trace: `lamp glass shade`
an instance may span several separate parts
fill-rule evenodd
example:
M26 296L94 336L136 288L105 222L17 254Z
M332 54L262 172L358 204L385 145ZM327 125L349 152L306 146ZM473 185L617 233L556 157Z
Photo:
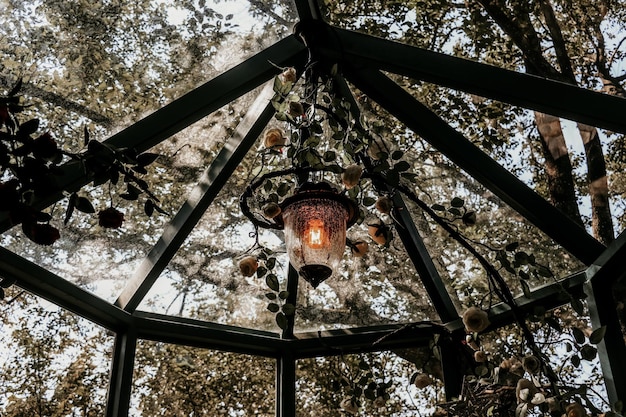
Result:
M333 198L321 196L312 196L292 202L284 208L282 214L287 252L292 265L314 288L330 276L338 265L344 253L346 238L346 230L349 213L345 205Z

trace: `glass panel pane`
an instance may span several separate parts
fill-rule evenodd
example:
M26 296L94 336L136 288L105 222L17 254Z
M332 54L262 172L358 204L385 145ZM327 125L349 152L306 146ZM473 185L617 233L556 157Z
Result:
M444 400L442 381L434 375L440 375L439 362L433 358L429 348L409 349L396 352L381 352L377 353L297 360L296 382L297 396L296 417L328 417L340 415L370 416L377 415L383 416L404 417L419 415L432 415L436 403ZM411 379L417 379L419 387L410 383Z
M150 417L158 415L179 416L214 416L218 415L239 416L250 415L270 417L275 415L275 394L276 364L275 360L230 353L213 351L197 348L145 341L140 341L138 345L131 403L130 415Z
M521 384L528 388L531 396L537 403L555 396L555 390L541 362L554 372L554 377L564 405L577 402L587 408L596 407L601 411L608 411L609 407L603 376L595 344L600 340L590 336L593 332L587 316L577 314L568 305L548 311L539 307L526 323L531 333L537 348L536 353L530 349L527 335L523 335L520 325L506 325L495 331L480 335L480 347L467 343L467 350L473 352L477 349L485 354L479 362L475 362L474 375L467 375L465 381L466 397L464 401L450 403L448 410L453 413L470 405L481 408L489 401L496 398L503 409L518 404L514 388Z
M257 145L253 145L234 174L230 176L202 217L139 307L144 310L221 323L258 329L278 330L273 317L266 308L262 281L255 276L243 277L237 263L256 242L250 236L254 226L240 212L239 197L253 178L252 172L259 160ZM261 244L281 245L275 232L263 230L260 239ZM219 132L224 141L228 139L236 125L229 126L229 134ZM218 153L224 143L220 143L214 152ZM245 103L251 104L250 95ZM237 115L241 116L246 112L242 111Z
M78 195L89 199L98 213L111 205L123 213L124 220L120 229L108 229L100 226L98 214L85 214L76 209L68 223L63 223L69 199L65 198L47 211L54 216L50 224L59 229L61 238L49 246L37 245L25 237L21 227L15 227L3 235L0 241L7 248L41 266L111 302L116 300L128 280L162 234L167 222L180 208L197 182L205 167L210 165L255 95L255 90L204 118L148 151L159 155L155 162L147 166L147 174L134 174L148 183L152 197L143 191L136 200L127 201L122 195L127 194L127 187L121 175L117 186L85 187ZM154 201L165 213L155 211L149 218L146 214L145 205L148 200Z
M516 295L522 294L522 277L530 289L552 281L554 277L562 278L582 269L584 265L460 168L426 141L399 123L378 104L362 100L363 113L370 121L375 120L383 123L383 127L373 131L381 138L390 155L398 151L408 163L407 178L402 180L400 189L412 219L423 240L436 267L454 301L459 300L463 308L489 300L490 290L486 274L477 258L454 238L464 239L479 255L483 257L499 271ZM404 86L422 99L421 89L412 87L408 80L400 79ZM394 267L385 270L387 275L395 274ZM444 112L447 119L451 118L450 112ZM517 165L524 165L521 159Z
M605 220L593 220L592 203L602 209L598 194L602 180L602 167L606 166L608 190L604 190L613 222L615 237L624 229L624 200L623 186L624 180L622 135L602 129L594 129L586 125L536 112L532 110L427 83L416 83L412 80L391 75L391 77L474 144L532 189L549 201L557 201L560 209L579 218L590 234L594 234L594 222ZM597 147L584 143L590 139L586 135L593 131ZM566 200L571 194L571 204ZM597 181L592 187L589 181ZM540 135L539 126L544 135Z
M113 338L110 333L90 322L15 287L11 287L7 291L0 318L0 412L1 416L67 416L76 415L97 417L104 415L113 347Z
M298 295L298 307L295 319L296 331L301 332L418 321L438 319L428 295L415 270L399 238L395 238L388 248L381 248L367 236L367 225L354 225L348 232L351 241L368 240L370 248L364 257L353 257L348 248L341 266L335 276L325 281L316 290L301 278Z
M290 33L296 18L291 1L279 5L238 1L134 1L50 2L38 0L18 2L3 2L4 11L0 26L0 59L4 64L0 73L3 87L12 86L21 76L24 80L23 91L29 103L37 105L51 127L62 129L67 136L75 136L84 123L97 129L106 137L120 126L126 126L205 82Z

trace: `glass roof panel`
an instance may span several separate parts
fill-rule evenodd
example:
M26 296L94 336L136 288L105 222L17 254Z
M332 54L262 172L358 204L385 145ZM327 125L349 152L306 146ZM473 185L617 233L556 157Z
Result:
M401 185L414 196L403 194L408 210L454 302L459 302L463 308L488 300L490 292L485 273L477 259L452 238L457 234L498 268L515 295L520 295L522 291L520 276L529 277L523 281L532 289L585 268L583 264L536 227L411 130L401 125L379 104L361 98L360 105L366 119L372 124L377 121L373 131L380 136L389 154L398 151L402 152L402 159L410 162L408 173L414 176L401 181ZM536 264L515 264L516 255L518 260L526 256ZM443 228L432 216L439 217L450 229ZM391 268L386 270L388 275L394 275L395 271ZM510 244L517 245L514 249L505 250ZM455 116L443 111L447 119ZM423 91L416 87L414 94L419 94ZM508 271L504 264L508 262L512 265ZM420 209L418 203L424 206L429 210ZM397 259L407 259L406 255Z
M585 12L585 2L562 7L552 7L553 19L550 24L546 23L545 10L538 6L519 3L509 5L477 2L455 3L440 0L426 4L422 2L373 2L365 0L348 2L321 1L322 13L327 22L336 27L352 30L370 35L499 67L568 82L592 90L622 95L623 87L608 79L622 74L626 62L620 50L621 44L620 40L626 31L626 25L618 7L610 12L598 13L598 33L604 26L611 29L597 38L591 35L585 28L594 25ZM600 75L584 55L576 52L581 50L598 51L604 56L599 57Z
M280 4L240 1L182 1L143 0L137 1L53 2L31 0L19 2L2 1L7 21L0 25L0 59L3 63L0 73L0 87L9 88L21 78L25 81L22 90L27 102L39 106L41 113L48 116L51 128L63 130L63 136L69 136L76 126L88 125L100 129L103 136L107 136L122 127L127 126L212 78L288 34L295 19L293 4L288 1Z
M124 221L120 229L105 229L98 225L98 214L85 214L75 210L68 224L62 224L69 200L65 198L47 211L54 214L51 224L60 230L61 238L50 246L37 245L25 237L21 227L15 227L4 234L0 240L6 248L111 302L115 301L135 270L162 234L167 222L179 209L197 182L204 168L213 161L222 146L223 140L234 129L250 100L257 93L253 91L242 99L234 101L163 142L148 151L159 155L155 162L147 167L148 173L144 175L136 174L147 182L159 206L165 213L156 212L149 218L145 213L145 203L149 198L146 193L141 193L136 201L127 201L121 197L127 191L125 182L120 179L114 188L86 186L79 194L89 199L97 212L112 205L124 213Z
M242 277L236 263L255 242L250 235L254 227L242 214L239 205L239 197L252 179L255 166L260 164L258 153L259 145L254 144L243 160L219 192L196 226L140 305L139 309L148 311L264 330L278 330L263 298L263 281L253 277ZM282 241L273 231L264 231L260 237L263 244L280 245ZM246 99L249 106L255 94L250 94ZM222 138L226 138L234 132L231 128ZM278 264L287 265L286 258Z
M594 172L599 168L593 164L599 159L592 154L586 155L589 147L584 144L578 124L569 120L549 116L519 107L427 83L419 83L406 79L392 76L442 118L511 173L547 200L550 200L548 172L560 169L571 171L577 209L588 232L593 234L591 194L594 189L589 183L587 172ZM621 135L599 128L597 132L600 142L600 155L605 161L609 187L609 205L613 220L614 235L618 236L624 228L624 208L626 204L623 191L624 171L620 165L623 157ZM561 160L548 163L549 155L543 145L537 126L538 116L550 126L542 129L560 129L563 139L550 138L553 148L559 145ZM584 130L590 127L583 124L579 126Z

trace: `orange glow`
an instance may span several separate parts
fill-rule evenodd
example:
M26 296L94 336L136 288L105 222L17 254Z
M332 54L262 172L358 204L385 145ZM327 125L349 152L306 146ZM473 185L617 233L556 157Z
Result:
M317 219L313 219L308 222L308 224L304 234L304 238L305 244L309 247L313 249L320 249L324 247L324 244L327 239L326 235L325 237L324 225L323 221Z

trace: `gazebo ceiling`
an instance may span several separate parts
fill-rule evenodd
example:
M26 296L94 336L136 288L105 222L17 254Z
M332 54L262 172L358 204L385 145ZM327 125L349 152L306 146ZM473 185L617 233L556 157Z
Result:
M275 111L270 102L273 95L271 80L278 72L277 67L293 66L302 71L311 53L314 59L327 65L337 64L340 70L336 80L342 87L344 97L355 104L354 90L368 97L490 193L524 218L523 222L579 261L586 269L561 272L561 284L549 284L533 289L529 296L520 295L516 300L521 312L532 312L534 307L552 308L569 302L570 296L563 289L577 297L581 297L585 284L597 294L599 281L612 280L623 273L621 259L626 246L624 233L607 249L581 227L558 210L395 81L394 76L407 77L619 132L626 133L626 100L594 92L560 82L511 71L331 26L323 20L316 0L295 0L300 20L293 33L108 138L105 143L118 147L134 148L139 152L147 151L250 92L256 96L245 115L201 175L178 210L163 227L159 238L142 260L134 263L134 271L112 303L40 265L4 248L0 248L0 275L16 279L19 286L126 337L152 340L206 347L278 358L288 352L291 358L334 355L338 352L380 350L427 345L433 334L448 334L462 331L458 298L444 282L432 258L423 232L411 214L412 205L396 194L394 202L402 214L396 220L398 237L402 244L396 256L411 260L412 282L427 294L434 315L399 323L381 321L360 327L330 329L294 328L294 323L282 334L262 328L208 322L200 318L147 311L146 298L210 208L218 202L220 192L254 150L258 138L272 120ZM62 189L39 197L37 207L45 208L90 182L76 163L63 166ZM490 319L494 328L513 323L511 309L503 303L494 307ZM118 389L130 378L123 359L117 363ZM9 233L12 225L3 213L0 219L1 231ZM287 281L297 286L297 274L291 269ZM604 323L605 311L594 319ZM609 367L616 365L606 358Z

